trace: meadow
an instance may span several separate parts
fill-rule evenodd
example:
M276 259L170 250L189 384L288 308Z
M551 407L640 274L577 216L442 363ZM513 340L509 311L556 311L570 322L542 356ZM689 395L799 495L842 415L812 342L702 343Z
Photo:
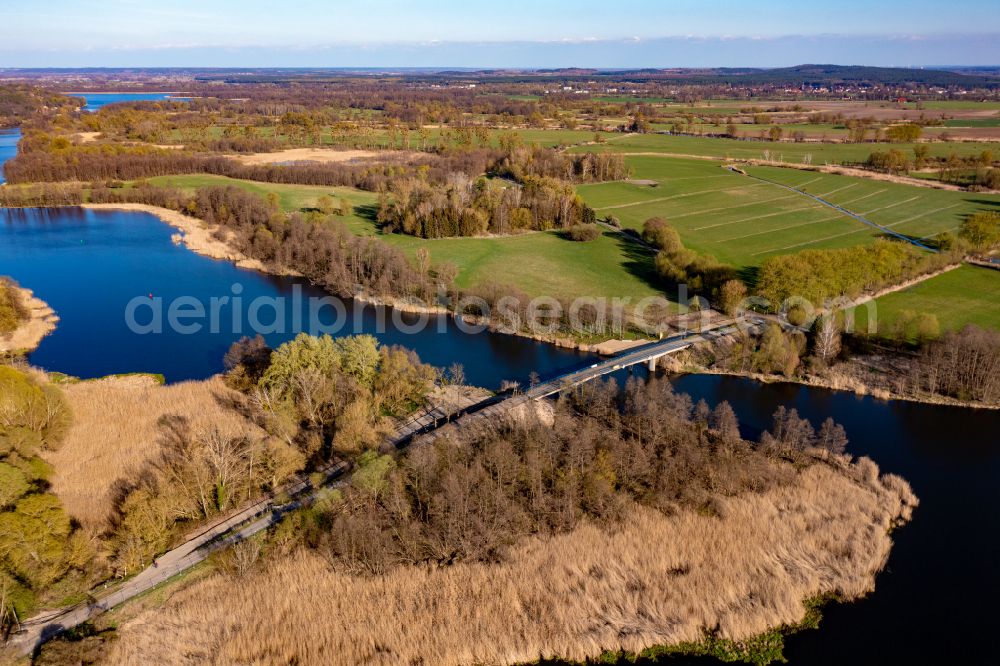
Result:
M930 279L903 290L876 299L879 335L893 337L895 327L901 316L923 313L929 313L937 318L941 331L958 330L968 324L1000 330L1000 310L997 306L1000 301L1000 271L982 267L966 265ZM855 321L857 330L867 330L868 312L864 306L855 310Z
M262 196L272 192L278 194L281 207L288 212L314 209L320 196L329 195L337 206L341 197L348 199L353 207L351 215L335 216L357 235L378 236L381 240L400 248L412 258L421 247L429 251L432 263L450 262L458 268L457 285L466 289L489 283L510 284L529 294L562 297L586 296L611 298L617 296L639 299L659 294L652 256L644 247L618 234L606 232L594 242L582 243L568 240L559 232L539 232L503 237L424 239L398 234L383 234L373 222L371 207L378 198L374 194L350 188L271 184L246 181L211 175L162 176L148 180L155 185L176 187L192 192L199 187L233 185Z

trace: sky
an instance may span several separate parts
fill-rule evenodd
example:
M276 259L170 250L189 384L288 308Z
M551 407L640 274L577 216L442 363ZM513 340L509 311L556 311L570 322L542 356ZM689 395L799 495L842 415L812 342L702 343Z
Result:
M613 67L786 66L805 63L867 64L891 66L1000 65L1000 1L881 0L633 0L629 2L520 0L486 3L469 0L95 0L0 0L0 67L151 67L156 66L301 67Z

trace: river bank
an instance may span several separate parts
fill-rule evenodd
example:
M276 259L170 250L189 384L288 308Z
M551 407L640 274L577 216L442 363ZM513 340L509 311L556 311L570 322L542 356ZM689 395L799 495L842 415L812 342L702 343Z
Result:
M27 353L35 350L44 338L56 328L59 318L51 307L41 299L35 296L31 290L26 288L16 287L17 294L28 312L28 319L22 323L13 331L6 335L0 335L0 354L13 353Z
M881 401L902 401L921 404L957 407L1000 412L1000 405L961 400L937 394L913 394L894 390L889 383L892 378L886 357L877 356L856 357L825 369L818 373L810 373L804 376L795 375L790 377L716 367L705 364L691 352L685 351L679 354L661 358L657 366L673 374L694 374L738 377L766 384L792 384L852 393L858 396L868 396Z
M264 272L274 275L302 277L300 273L289 269L266 267L262 262L248 257L231 246L231 232L218 226L212 226L197 218L172 210L144 204L132 203L121 203L105 204L83 203L80 207L93 210L119 210L149 213L180 232L171 237L176 244L182 245L196 253L209 258L234 262L237 267Z
M116 618L118 639L110 644L110 661L175 660L178 645L201 645L203 660L254 662L274 654L307 663L401 663L430 657L438 664L519 664L542 658L590 659L617 652L640 653L654 645L691 645L703 642L709 626L716 637L738 644L782 627L805 623L812 611L802 600L831 594L849 601L869 594L891 548L890 530L907 520L916 501L904 480L882 475L870 460L852 465L836 460L808 465L787 485L766 492L718 499L711 514L684 509L670 515L636 506L616 529L586 523L566 534L527 539L495 564L470 562L441 566L405 566L375 578L336 572L321 555L305 549L280 557L233 585L233 579L220 573L174 590L159 608L137 608ZM260 634L260 623L283 623L289 631ZM300 619L292 624L280 620L286 611Z
M178 231L171 240L197 254L216 260L230 261L237 267L283 277L304 277L299 272L288 268L266 265L258 260L250 258L232 246L232 233L222 227L210 225L199 219L173 210L145 204L131 203L117 203L101 204L83 203L82 208L94 210L119 210L149 213ZM492 331L511 334L563 348L609 356L649 342L645 340L610 339L595 343L578 340L566 336L533 334L523 331L501 331L486 323ZM444 306L410 302L400 299L385 299L359 293L351 298L370 304L393 308L402 312L457 317L455 313ZM483 321L473 317L463 317L470 325L484 325Z

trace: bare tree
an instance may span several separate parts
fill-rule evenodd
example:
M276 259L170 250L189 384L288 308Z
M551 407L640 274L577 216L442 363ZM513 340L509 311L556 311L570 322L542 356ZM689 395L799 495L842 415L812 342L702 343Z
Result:
M839 328L833 316L828 315L820 319L816 328L815 341L815 356L825 363L828 363L839 354L841 347L841 336Z
M823 423L820 428L816 442L818 446L822 447L835 454L843 454L846 450L848 440L845 429L828 417Z

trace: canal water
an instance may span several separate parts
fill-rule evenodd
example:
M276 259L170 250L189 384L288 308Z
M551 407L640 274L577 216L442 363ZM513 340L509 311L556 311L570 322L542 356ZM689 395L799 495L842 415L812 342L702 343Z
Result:
M17 144L21 137L21 133L19 129L0 129L0 185L6 182L3 171L3 166L6 161L12 158L16 155Z

